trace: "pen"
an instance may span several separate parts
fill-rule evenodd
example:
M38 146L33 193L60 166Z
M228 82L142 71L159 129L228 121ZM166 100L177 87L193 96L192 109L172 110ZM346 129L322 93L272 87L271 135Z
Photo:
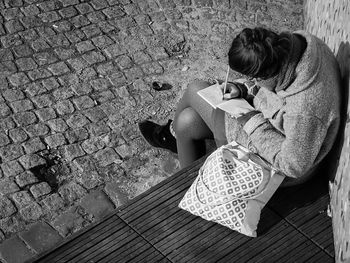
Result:
M226 93L226 89L229 73L230 67L228 66L225 80L224 84L223 97L224 99L224 94Z

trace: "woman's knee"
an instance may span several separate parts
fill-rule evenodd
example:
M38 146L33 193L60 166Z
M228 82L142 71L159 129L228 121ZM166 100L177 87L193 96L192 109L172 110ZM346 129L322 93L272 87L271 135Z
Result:
M195 133L194 129L198 125L196 125L201 117L199 115L193 108L189 107L181 111L181 112L176 120L174 127L175 132L177 136L181 136L192 137Z

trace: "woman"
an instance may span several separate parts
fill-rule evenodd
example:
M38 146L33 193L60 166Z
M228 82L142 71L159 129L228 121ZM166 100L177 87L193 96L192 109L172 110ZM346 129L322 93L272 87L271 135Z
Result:
M242 85L231 83L228 87L229 94L224 96L252 98L252 105L256 109L236 119L227 114L219 121L221 117L203 100L198 96L197 91L208 86L206 82L198 81L189 85L178 105L174 121L162 126L148 121L139 124L141 132L148 142L157 147L165 148L178 153L181 166L185 167L206 153L204 139L213 138L224 143L234 140L258 154L297 183L307 180L318 165L330 150L335 140L340 120L340 85L338 65L333 54L326 44L314 36L302 31L291 33L284 32L279 34L269 30L261 28L250 29L246 28L233 40L228 56L230 68L244 75L256 84L245 90ZM172 125L175 132L170 131Z

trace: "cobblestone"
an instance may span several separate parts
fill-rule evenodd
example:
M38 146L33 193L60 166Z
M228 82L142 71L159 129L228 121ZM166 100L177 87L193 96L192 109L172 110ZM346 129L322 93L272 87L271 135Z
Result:
M22 166L20 165L18 161L15 160L15 161L6 162L1 164L1 167L3 172L6 177L14 176L24 171ZM17 183L18 185L18 182Z
M23 155L19 160L22 166L26 169L30 169L41 165L45 165L46 163L45 159L44 159L36 154L26 154L28 155Z
M86 211L87 212L93 215L96 220L100 220L101 219L113 211L114 207L113 203L110 201L106 194L102 191L93 191L87 195L83 198L80 204Z
M20 209L28 205L34 201L33 197L27 192L29 191L22 191L14 193L11 197L15 203L18 208Z
M9 179L5 179L0 181L0 192L2 195L6 195L10 193L13 193L19 191L19 188L15 182Z
M10 161L19 157L23 155L23 150L21 146L20 145L12 144L0 148L0 157L5 161Z
M65 158L66 158L70 161L74 160L75 158L80 157L84 155L85 155L85 153L79 144L71 144L67 146L65 146L64 150Z
M121 161L120 160L120 158L113 148L107 148L97 152L94 156L97 160L100 166L106 166L113 163Z
M66 144L66 140L64 136L62 134L58 133L59 134L55 134L45 137L45 141L47 145L51 148L58 148L56 147L64 145Z
M36 184L30 187L30 191L32 194L36 199L45 195L49 194L51 191L51 187L45 182L41 182L43 183Z
M42 203L45 208L50 211L58 211L58 210L63 208L64 206L64 202L62 198L56 193L49 195L42 199Z
M41 207L38 203L34 202L32 202L32 203L25 207L19 210L20 213L24 220L29 221L35 221L39 219L43 214L42 208Z
M38 182L39 182L37 178L33 173L29 171L26 171L16 176L16 182L20 187L24 187L28 185L34 184Z
M27 154L35 153L36 152L46 149L46 147L37 136L36 138L32 138L22 144Z
M9 199L3 196L0 196L0 219L10 216L16 212L16 208L15 207Z

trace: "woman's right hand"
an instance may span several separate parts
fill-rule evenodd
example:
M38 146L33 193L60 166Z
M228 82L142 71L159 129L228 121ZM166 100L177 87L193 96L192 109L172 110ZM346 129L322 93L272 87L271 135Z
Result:
M224 89L225 84L223 83L221 84L219 84L219 86L223 93L223 98L226 100L228 100L239 97L241 96L241 92L239 88L233 83L227 83L225 95L224 93L225 87Z

